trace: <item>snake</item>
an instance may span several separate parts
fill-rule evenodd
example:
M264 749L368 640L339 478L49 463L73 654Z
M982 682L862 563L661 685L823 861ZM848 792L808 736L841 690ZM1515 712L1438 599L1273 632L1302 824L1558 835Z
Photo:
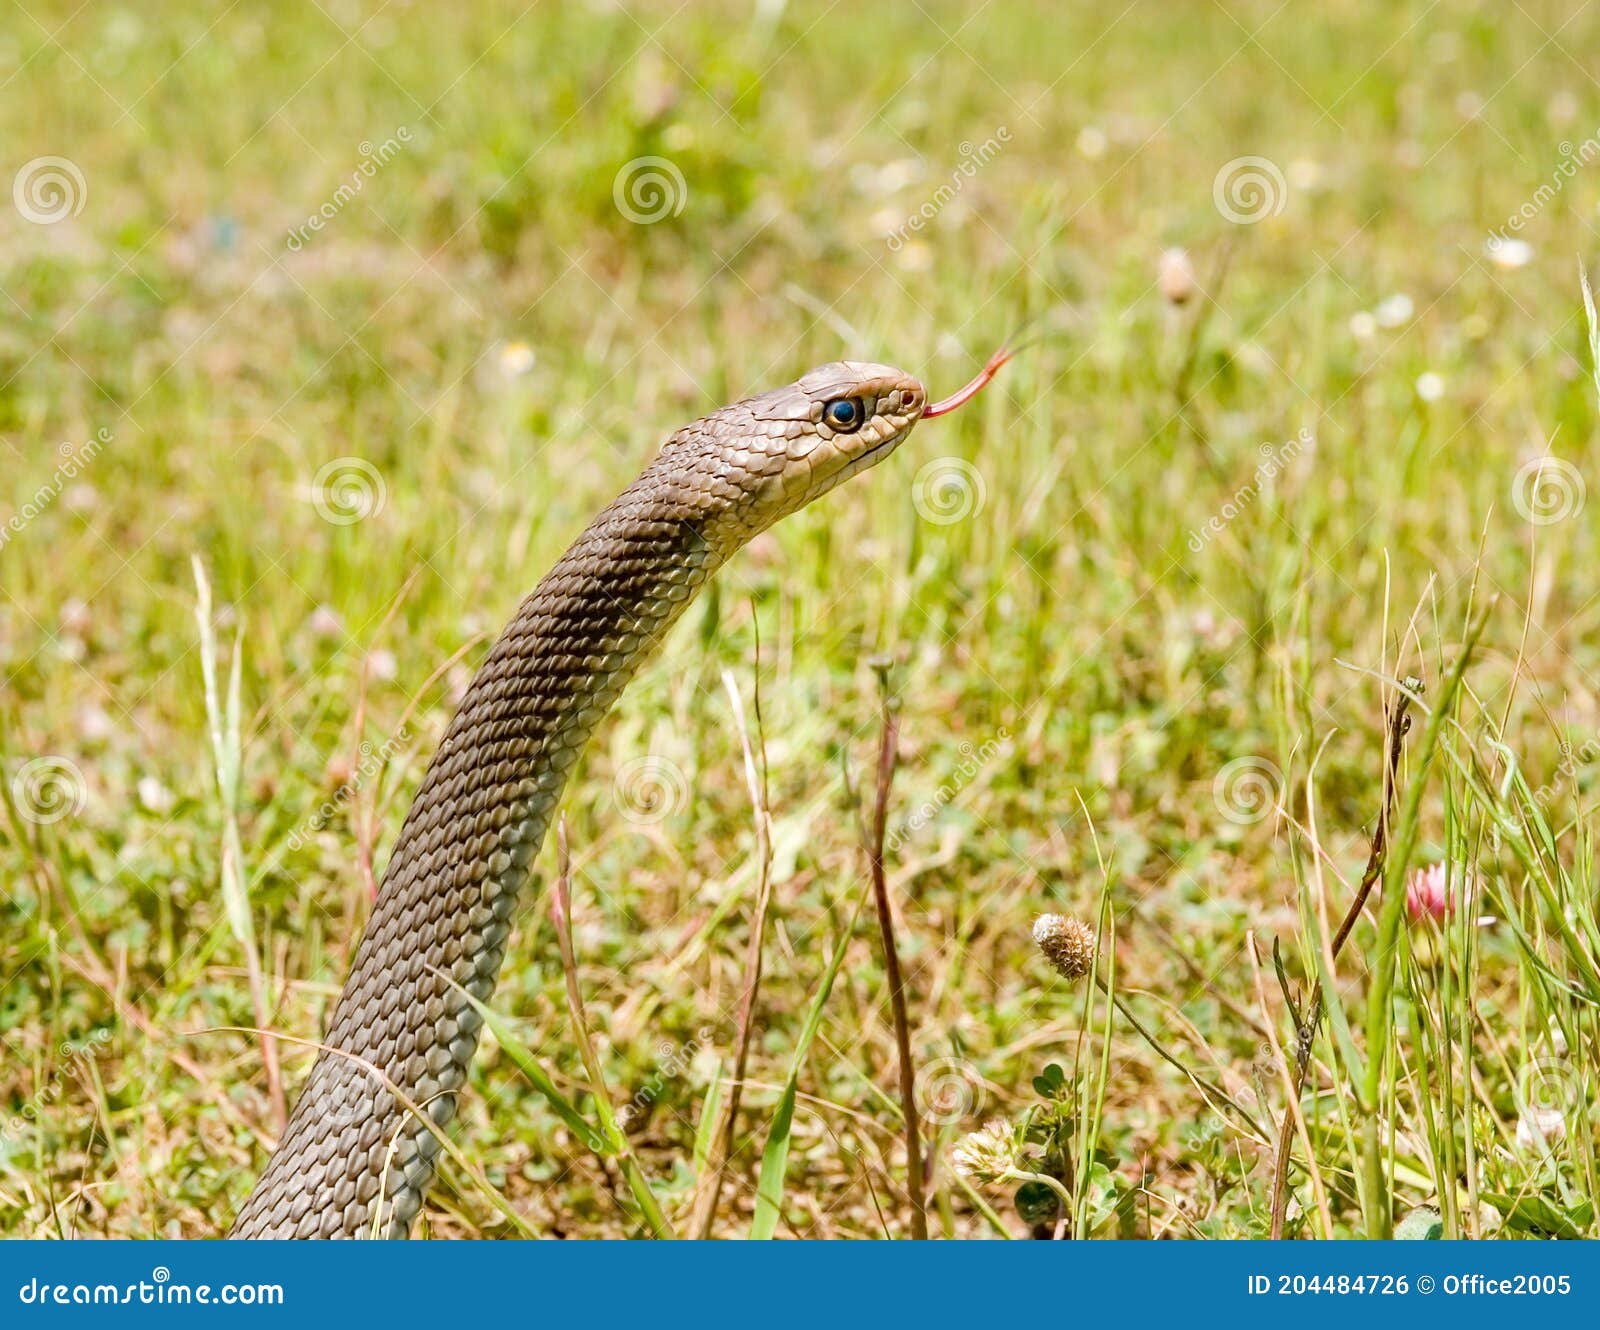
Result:
M475 1053L482 1023L512 932L515 909L571 772L600 721L707 580L750 539L895 451L918 422L956 409L990 379L1010 353L1001 351L958 393L931 405L919 379L888 365L842 361L821 365L790 384L718 409L672 433L636 478L582 531L520 605L465 689L408 810L315 1062L267 1165L237 1214L229 1236L240 1239L406 1237L419 1213Z

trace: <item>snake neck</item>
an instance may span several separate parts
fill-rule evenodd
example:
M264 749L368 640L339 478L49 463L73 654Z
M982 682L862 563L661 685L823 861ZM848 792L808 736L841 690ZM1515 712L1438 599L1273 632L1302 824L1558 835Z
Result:
M491 996L510 935L514 909L570 772L589 738L635 671L724 558L647 471L585 530L520 607L473 679L409 810L320 1054L276 1150L230 1234L240 1238L406 1236L432 1177L441 1142L434 1131L449 1122L476 1048L481 1019L462 991L484 1002Z

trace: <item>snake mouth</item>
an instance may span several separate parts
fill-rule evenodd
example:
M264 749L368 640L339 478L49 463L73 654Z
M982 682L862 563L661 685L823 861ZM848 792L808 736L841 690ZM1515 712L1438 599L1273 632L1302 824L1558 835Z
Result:
M902 442L910 430L914 420L903 429L865 450L852 459L845 471L845 476L849 476L874 465L891 452Z

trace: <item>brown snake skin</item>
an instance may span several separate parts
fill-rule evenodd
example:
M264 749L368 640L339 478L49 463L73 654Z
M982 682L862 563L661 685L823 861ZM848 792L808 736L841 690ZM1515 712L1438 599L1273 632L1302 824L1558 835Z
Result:
M713 572L751 537L895 449L928 406L917 379L883 365L837 362L814 369L792 385L723 408L675 432L632 484L585 529L521 606L475 675L409 810L319 1056L281 1140L230 1232L236 1238L405 1237L420 1208L441 1145L417 1113L442 1129L451 1117L477 1045L480 1017L455 987L488 1000L508 944L516 903L571 770L593 731L639 666ZM855 425L835 430L827 421L842 399L857 404Z

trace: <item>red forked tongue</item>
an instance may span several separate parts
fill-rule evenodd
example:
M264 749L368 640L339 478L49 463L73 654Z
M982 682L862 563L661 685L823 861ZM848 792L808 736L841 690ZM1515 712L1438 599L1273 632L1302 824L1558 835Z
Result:
M928 406L922 414L923 421L950 413L977 395L1011 358L1013 353L1010 349L1003 347L995 352L983 369L968 383L952 395Z

